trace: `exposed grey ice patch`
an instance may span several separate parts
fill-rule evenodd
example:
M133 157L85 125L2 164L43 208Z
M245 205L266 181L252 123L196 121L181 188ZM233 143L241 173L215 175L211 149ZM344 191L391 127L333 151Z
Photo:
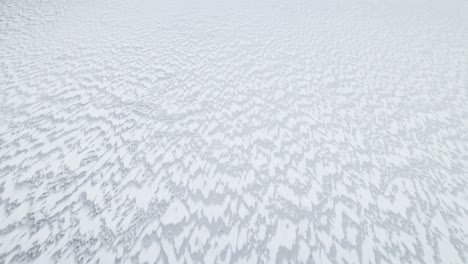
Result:
M127 1L38 1L3 1L0 5L0 263L383 263L468 263L468 2L460 0L394 0L192 1L147 0Z

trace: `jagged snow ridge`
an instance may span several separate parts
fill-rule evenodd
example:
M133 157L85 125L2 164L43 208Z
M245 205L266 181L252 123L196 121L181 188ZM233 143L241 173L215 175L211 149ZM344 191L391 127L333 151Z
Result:
M146 263L468 263L468 1L456 0L396 0L226 1L90 1L25 0L0 2L0 263Z

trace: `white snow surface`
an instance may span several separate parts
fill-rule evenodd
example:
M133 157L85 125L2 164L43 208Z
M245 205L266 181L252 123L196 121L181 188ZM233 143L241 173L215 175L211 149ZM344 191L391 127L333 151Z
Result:
M0 263L405 263L468 263L468 0L276 0L171 1L167 0L103 1L81 0L6 0L0 2Z

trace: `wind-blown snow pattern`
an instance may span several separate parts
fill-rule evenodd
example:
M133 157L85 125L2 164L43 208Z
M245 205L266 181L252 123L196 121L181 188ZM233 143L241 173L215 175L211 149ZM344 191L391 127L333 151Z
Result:
M8 0L0 2L0 263L468 263L468 1L459 0L380 0L177 1L162 0L110 1Z

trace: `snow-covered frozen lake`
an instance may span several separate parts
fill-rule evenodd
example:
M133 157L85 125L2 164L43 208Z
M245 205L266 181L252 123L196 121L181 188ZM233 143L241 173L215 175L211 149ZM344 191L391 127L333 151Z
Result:
M0 2L0 263L403 263L468 263L468 0L270 0L173 1L169 0L104 1L14 0Z

